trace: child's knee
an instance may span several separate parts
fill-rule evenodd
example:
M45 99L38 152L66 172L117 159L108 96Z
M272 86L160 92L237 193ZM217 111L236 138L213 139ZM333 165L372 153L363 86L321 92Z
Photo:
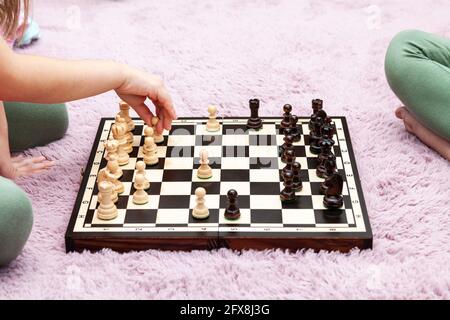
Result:
M31 232L33 221L33 217L31 203L24 191L18 187L15 183L0 176L0 266L7 265L19 255L23 248Z
M400 86L411 71L410 62L410 58L414 51L415 50L409 50L413 43L416 43L426 35L426 33L418 30L406 30L398 33L391 41L388 47L385 58L385 73L389 84L394 91L399 86Z
M426 32L420 30L412 29L407 29L409 30L404 30L397 33L391 41L391 44L403 46L408 44L414 41L414 42L419 41L424 38L427 34Z
M59 139L63 137L67 131L69 123L68 116L68 112L66 104L62 104L61 106L56 107L53 116L54 121L53 122L54 126L53 130L54 130L55 139Z

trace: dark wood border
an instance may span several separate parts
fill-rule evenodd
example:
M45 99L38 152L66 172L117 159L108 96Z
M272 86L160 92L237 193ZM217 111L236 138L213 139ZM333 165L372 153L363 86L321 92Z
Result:
M66 252L89 250L95 251L107 248L120 252L136 250L158 249L165 250L181 250L185 251L196 250L210 250L224 247L237 250L252 249L260 250L280 248L293 251L301 249L326 250L347 252L354 248L367 249L372 248L373 237L353 149L347 124L345 117L331 117L341 119L349 153L353 168L353 173L362 211L366 232L344 232L328 233L324 232L308 233L278 233L269 235L265 233L248 233L238 236L226 233L223 236L216 232L202 233L200 237L193 236L192 232L174 232L171 237L153 232L111 232L106 235L98 232L86 233L77 233L73 232L85 186L89 175L84 175L66 233ZM85 172L90 172L105 121L115 118L102 118L94 142ZM179 120L190 120L207 119L201 117L184 117ZM246 117L228 117L234 119L246 119ZM264 119L277 119L277 117L264 117Z

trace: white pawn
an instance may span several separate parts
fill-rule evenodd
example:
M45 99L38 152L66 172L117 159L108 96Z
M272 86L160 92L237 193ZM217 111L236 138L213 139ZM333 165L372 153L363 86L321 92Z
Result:
M145 177L141 174L136 174L135 180L134 187L136 190L133 195L132 201L136 204L144 204L148 202L149 201L149 197L147 193L144 189L145 189Z
M119 105L121 112L122 117L124 117L126 121L128 126L128 130L131 131L135 129L135 124L129 114L130 107L126 102L122 101L120 101Z
M145 180L145 187L144 189L146 190L150 188L150 184L149 180L145 177L146 172L145 171L146 165L144 161L138 161L135 168L136 170L136 174L141 174L144 176Z
M196 200L196 205L193 209L192 214L193 217L197 219L205 219L209 217L209 209L206 207L205 202L206 189L199 187L195 190Z
M107 181L103 181L98 185L99 191L99 195L101 195L101 199L100 204L97 211L97 215L99 219L104 220L110 220L116 218L118 214L118 210L113 201L112 197L114 188L113 184Z
M211 105L208 107L209 119L206 125L206 130L212 132L219 131L220 129L220 124L217 120L217 107L213 105Z
M143 150L144 157L143 157L145 164L150 165L154 165L158 163L159 159L156 153L157 151L157 147L152 137L146 137L144 141L144 145Z
M199 158L200 165L198 169L197 170L197 177L201 179L208 179L212 177L212 170L210 166L209 165L208 153L205 149L201 149L200 152Z
M154 132L155 132L153 128L148 126L147 126L144 131L145 138L146 137L151 137L155 143L154 136ZM156 143L154 147L155 149L155 155L157 152L157 148ZM145 140L144 141L145 143Z
M116 121L112 126L111 130L113 134L114 139L118 141L118 161L119 165L124 165L128 164L129 160L129 155L125 149L128 143L127 142L126 136L127 130L127 126L123 118L119 115L116 116Z
M145 130L144 128L144 133L145 137L154 137L154 129L152 127L148 126L146 126Z
M162 143L164 140L164 138L162 134L158 134L156 128L158 121L159 123L159 118L155 116L152 119L152 124L154 132L154 142L157 143Z

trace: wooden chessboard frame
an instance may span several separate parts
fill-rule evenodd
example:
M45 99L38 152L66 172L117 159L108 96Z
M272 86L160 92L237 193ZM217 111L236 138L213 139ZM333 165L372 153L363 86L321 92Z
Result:
M151 235L145 233L127 232L116 233L110 232L77 233L73 231L94 160L96 155L98 146L105 122L114 118L102 118L94 142L89 158L65 237L67 252L76 251L80 252L84 250L97 251L105 248L109 248L119 252L125 252L133 250L145 250L152 249L189 251L194 250L211 250L224 247L237 250L254 249L259 250L280 248L293 251L301 249L325 250L347 252L354 248L367 249L372 247L373 238L363 193L361 186L351 141L345 117L331 117L342 120L342 124L355 182L364 221L365 232L332 232L274 233L270 236L254 232L250 235L228 232L223 237L219 237L218 233L212 232L208 234L190 231L186 232L171 232L170 237L165 233L152 232ZM190 118L180 118L181 121L200 120L206 121L206 118ZM248 119L243 117L231 117L226 119ZM274 117L261 118L264 119L274 119Z

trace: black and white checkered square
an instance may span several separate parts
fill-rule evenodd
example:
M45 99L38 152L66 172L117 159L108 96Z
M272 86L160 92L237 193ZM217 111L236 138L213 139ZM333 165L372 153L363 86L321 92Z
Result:
M301 165L302 191L297 192L297 202L287 204L280 201L279 195L283 185L280 173L285 164L281 162L278 151L283 142L284 135L280 134L278 121L266 121L260 131L248 130L244 121L223 121L220 131L210 132L206 130L205 121L191 120L174 123L170 131L164 133L164 141L158 145L157 153L160 160L158 164L146 167L146 175L150 183L149 195L150 199L147 204L137 205L132 202L133 186L136 162L143 159L142 147L144 143L144 125L136 125L134 132L133 151L130 155L130 163L122 167L125 192L119 196L117 204L119 216L111 221L103 221L96 218L98 188L94 187L92 199L85 218L85 227L148 227L161 228L202 227L217 228L218 232L223 228L233 227L254 228L258 230L262 228L288 228L292 227L313 228L318 227L343 228L356 224L349 192L353 187L344 186L345 206L341 209L332 211L323 207L323 197L319 191L321 180L316 174L317 156L309 152L309 132L307 121L303 121L299 128L302 134L301 141L293 143L297 160ZM195 191L199 186L207 190L206 203L210 211L209 219L197 220L192 217L192 210L196 204ZM239 194L237 202L242 216L236 221L229 221L224 218L224 212L227 205L227 192L234 188ZM213 177L206 180L199 179L196 174L199 163L199 155L202 148L208 152L210 164L213 171ZM336 135L334 149L340 173L345 173L341 159L341 149ZM104 159L96 163L100 167L107 166Z

